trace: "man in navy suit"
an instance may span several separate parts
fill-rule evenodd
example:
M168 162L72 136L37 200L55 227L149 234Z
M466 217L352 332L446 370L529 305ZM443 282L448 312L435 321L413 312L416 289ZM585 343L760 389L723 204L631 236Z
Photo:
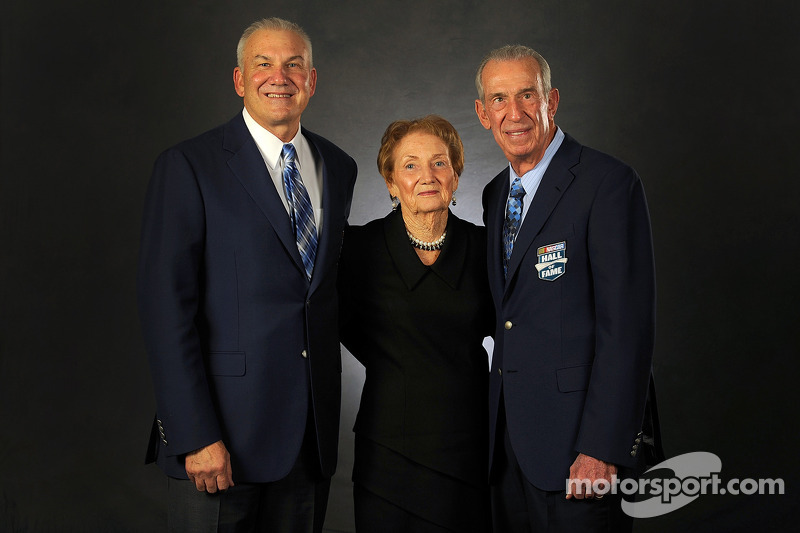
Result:
M654 338L655 308L654 259L648 210L641 180L632 168L612 157L581 145L554 124L560 92L550 85L550 67L541 55L524 46L506 46L488 54L475 77L479 98L474 105L481 124L491 132L510 163L483 191L484 221L488 230L488 267L497 320L490 383L490 433L492 497L495 531L626 531L633 522L620 511L620 495L605 494L603 481L633 474L649 444L656 446L649 418L645 422ZM567 484L567 479L588 480L593 485Z
M138 293L140 314L155 388L157 411L148 454L168 476L170 531L321 531L337 455L341 369L337 316L336 268L356 177L356 165L352 158L330 142L300 126L300 118L317 86L310 41L300 26L275 18L256 22L241 35L233 77L236 93L244 99L244 110L226 124L169 149L158 158L146 197L139 264Z

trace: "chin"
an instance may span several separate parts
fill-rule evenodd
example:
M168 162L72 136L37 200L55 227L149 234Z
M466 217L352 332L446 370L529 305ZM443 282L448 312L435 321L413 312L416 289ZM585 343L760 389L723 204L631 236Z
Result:
M418 212L421 213L432 213L430 214L436 213L447 212L447 205L438 204L434 206L419 206Z

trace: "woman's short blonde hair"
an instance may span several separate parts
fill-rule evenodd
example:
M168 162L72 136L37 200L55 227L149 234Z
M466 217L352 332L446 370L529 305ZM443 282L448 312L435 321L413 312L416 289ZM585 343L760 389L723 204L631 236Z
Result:
M410 120L398 120L389 125L383 135L377 161L379 171L387 183L392 183L392 173L394 166L394 150L403 138L411 133L428 133L440 138L448 148L448 154L453 168L457 176L461 175L464 165L463 143L458 133L452 124L440 116L436 115L428 115L421 118Z

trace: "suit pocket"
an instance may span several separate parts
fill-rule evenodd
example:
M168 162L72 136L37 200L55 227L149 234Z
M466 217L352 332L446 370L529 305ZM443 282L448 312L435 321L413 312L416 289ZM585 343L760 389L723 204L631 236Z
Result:
M556 370L558 387L559 391L564 392L570 392L586 390L590 380L592 365L582 365L573 367L564 368Z
M534 242L537 247L569 240L574 237L575 233L574 224L565 224L559 229L548 227L536 236Z
M246 357L245 352L210 352L208 358L208 366L210 375L223 376L244 376L246 371Z

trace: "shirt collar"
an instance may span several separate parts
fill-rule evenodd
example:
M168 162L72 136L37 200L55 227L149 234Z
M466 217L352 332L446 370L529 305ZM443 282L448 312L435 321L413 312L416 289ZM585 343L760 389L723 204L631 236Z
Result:
M523 176L519 176L525 186L525 181L534 180L538 188L538 183L541 179L547 169L555 154L563 142L565 135L560 127L556 126L556 131L553 139L546 149L542 159L538 162L534 168L527 172ZM510 174L510 183L512 183L516 177L518 177L511 164L509 162ZM536 191L532 191L526 186L526 194L532 194Z
M249 113L245 107L243 110L243 116L245 123L259 150L267 166L272 170L281 169L281 154L284 143L276 136L256 122ZM294 138L290 141L295 147L297 155L297 160L296 162L298 169L302 171L302 162L310 151L304 136L301 133L302 127L300 126Z
M465 261L467 244L466 239L466 233L462 231L458 219L449 211L446 229L447 233L446 239L439 256L433 265L427 266L421 262L408 238L400 209L392 212L385 218L384 231L388 249L395 265L404 282L409 290L413 290L430 271L438 276L451 288L457 289Z

